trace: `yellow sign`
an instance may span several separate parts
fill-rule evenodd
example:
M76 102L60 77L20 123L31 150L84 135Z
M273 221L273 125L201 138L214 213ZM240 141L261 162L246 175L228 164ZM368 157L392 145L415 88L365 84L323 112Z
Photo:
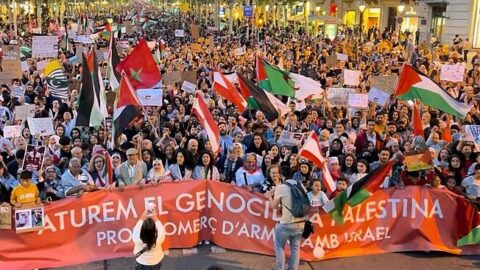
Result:
M188 3L182 3L180 7L181 11L183 12L187 12L189 11L189 7Z

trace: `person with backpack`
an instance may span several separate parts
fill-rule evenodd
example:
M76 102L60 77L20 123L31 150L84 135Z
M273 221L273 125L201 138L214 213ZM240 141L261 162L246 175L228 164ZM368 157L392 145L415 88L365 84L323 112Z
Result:
M300 258L300 242L302 237L307 238L313 230L306 234L304 230L307 222L311 229L311 223L308 220L308 213L310 209L310 204L306 192L299 182L290 178L277 187L274 192L268 192L264 195L268 198L273 210L281 207L282 213L281 220L275 227L275 242L274 246L275 252L275 270L285 270L285 246L288 240L290 244L291 257L288 261L288 269L298 269Z

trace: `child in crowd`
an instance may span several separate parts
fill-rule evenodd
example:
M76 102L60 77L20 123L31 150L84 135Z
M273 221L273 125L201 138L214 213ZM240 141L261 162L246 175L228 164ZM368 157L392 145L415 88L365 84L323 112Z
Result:
M16 207L21 207L24 205L39 203L41 202L38 189L36 185L32 183L32 172L25 170L20 173L20 185L16 186L13 190L11 194L10 203Z
M335 197L343 191L347 189L348 185L348 180L346 178L342 177L341 177L337 180L336 184L336 188L337 187L335 191L330 195L330 199L333 199Z
M312 182L312 191L308 192L307 195L309 199L311 206L323 206L328 200L328 198L325 193L321 190L322 188L321 180L319 179L314 179Z

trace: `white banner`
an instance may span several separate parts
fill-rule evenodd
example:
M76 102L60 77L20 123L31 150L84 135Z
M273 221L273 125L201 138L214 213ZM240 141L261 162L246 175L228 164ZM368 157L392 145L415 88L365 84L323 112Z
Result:
M155 89L157 88L152 88L150 89L138 89L137 92L136 92L140 102L143 106L162 106L162 90L161 88Z
M188 81L183 81L181 88L181 90L183 90L190 93L194 93L196 89L197 86L194 84Z
M360 109L364 109L368 107L368 95L366 94L358 94L350 93L348 97L348 106L351 108Z
M369 89L368 96L368 100L376 103L382 106L384 106L390 96L390 94L383 91L379 89L373 87Z
M21 125L14 125L12 126L5 126L3 129L3 133L4 133L3 137L6 138L10 138L17 137L21 136Z
M327 98L330 102L332 106L338 106L347 107L348 105L348 95L351 93L355 93L355 90L351 88L328 88L327 97Z
M442 65L440 75L440 80L448 81L453 82L463 82L464 79L465 67L463 64L459 64L455 65Z
M50 135L54 134L54 130L53 121L51 117L43 118L34 118L28 117L28 124L32 135L40 134L41 135Z
M59 47L58 42L58 37L56 36L33 36L32 39L32 57L35 58L56 58L58 55L58 51Z
M468 141L473 141L475 144L477 151L480 151L480 125L467 125L465 126L466 138L463 140Z
M351 86L355 86L359 85L360 81L361 71L344 69L343 71L344 73L344 84Z
M184 37L185 35L184 30L182 29L176 29L175 32L175 37Z
M278 143L279 145L296 146L300 146L303 138L303 134L302 133L298 133L290 132L284 130L281 134L279 140L278 138Z

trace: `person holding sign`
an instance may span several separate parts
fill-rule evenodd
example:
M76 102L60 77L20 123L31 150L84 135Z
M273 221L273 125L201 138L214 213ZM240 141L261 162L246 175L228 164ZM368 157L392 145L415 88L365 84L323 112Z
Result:
M10 203L16 207L21 207L24 205L39 203L41 202L38 189L36 185L32 183L32 172L27 170L23 170L20 174L20 185L16 186L13 190L11 194Z

